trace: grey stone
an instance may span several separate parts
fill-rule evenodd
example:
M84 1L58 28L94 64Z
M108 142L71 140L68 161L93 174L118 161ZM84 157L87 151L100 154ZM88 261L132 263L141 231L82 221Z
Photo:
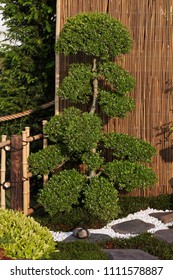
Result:
M110 260L157 260L158 258L147 253L141 250L137 249L104 249L104 252L108 254Z
M130 233L131 234L138 234L144 232L145 232L150 229L156 227L153 224L144 222L142 220L138 219L133 219L135 220L132 220L116 224L111 227L114 231L119 233L126 234Z
M167 242L168 243L173 243L173 229L164 229L166 230L162 230L156 231L153 235L153 236L159 239L161 239Z
M89 242L94 243L101 241L107 240L111 240L112 239L109 235L105 234L97 234L91 233L90 236L84 239L85 240ZM65 242L73 242L80 239L78 239L78 238L73 235L68 236L66 239L62 240Z
M173 212L172 211L170 212L158 212L149 214L149 216L156 218L159 220L161 220L164 224L164 220L167 221L165 219L166 217L171 215L172 214L173 216Z

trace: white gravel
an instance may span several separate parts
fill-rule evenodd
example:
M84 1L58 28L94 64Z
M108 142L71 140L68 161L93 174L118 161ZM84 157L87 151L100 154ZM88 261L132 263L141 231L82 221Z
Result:
M113 238L128 238L136 235L132 234L122 234L116 233L111 229L111 225L112 226L119 223L132 220L135 219L140 219L145 222L154 224L155 226L156 227L149 230L147 231L153 233L156 231L163 229L168 229L168 225L169 226L173 225L173 222L166 224L163 223L156 218L149 216L149 214L157 212L171 212L168 210L165 211L148 208L147 209L142 211L142 210L133 214L129 214L127 217L120 219L114 220L107 224L107 225L100 229L89 229L90 233L97 233L106 234L112 237ZM72 232L55 232L51 231L52 235L53 235L54 241L62 241L72 234Z

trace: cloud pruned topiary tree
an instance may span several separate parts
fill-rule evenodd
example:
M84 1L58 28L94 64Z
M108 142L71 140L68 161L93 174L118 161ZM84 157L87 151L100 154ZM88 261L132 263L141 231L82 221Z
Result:
M72 101L74 106L64 109L62 114L53 116L46 126L45 131L52 143L59 146L59 151L61 155L57 157L59 161L55 168L61 167L60 171L51 177L49 181L39 193L39 201L50 215L54 216L59 213L67 213L78 207L85 209L91 217L106 222L117 217L119 212L118 195L119 190L131 191L137 187L145 188L152 185L156 182L156 177L152 169L142 163L150 162L155 153L155 149L150 143L123 133L107 133L102 130L102 113L112 118L123 117L135 108L134 101L129 95L135 84L134 79L130 74L112 61L115 56L128 53L133 45L128 30L117 20L107 14L99 13L82 13L68 19L61 32L56 47L56 52L67 55L84 53L90 62L86 63L75 63L70 65L68 73L57 92L60 97ZM47 157L39 157L46 152L41 150L38 154L31 154L29 161L33 174L43 174L44 165L46 174L52 171L52 164L48 170ZM105 156L105 149L112 151L112 161L107 163ZM79 103L87 104L88 112L77 108ZM53 161L57 163L50 152Z

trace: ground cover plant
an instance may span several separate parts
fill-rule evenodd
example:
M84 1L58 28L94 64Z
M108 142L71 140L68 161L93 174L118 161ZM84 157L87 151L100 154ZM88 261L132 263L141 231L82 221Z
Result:
M92 260L96 259L103 260L109 259L109 257L104 251L104 249L139 249L144 251L156 257L161 260L173 260L173 243L169 244L164 241L154 237L151 233L142 233L137 236L125 239L126 238L113 238L109 240L105 241L100 241L96 243L91 243L86 240L81 240L73 242L56 242L56 248L59 252L54 252L50 255L48 259L55 259L60 260L64 259L69 260Z
M114 18L107 14L99 13L84 13L68 19L61 32L56 47L56 51L65 55L76 55L76 60L81 53L85 54L86 62L77 62L70 65L67 74L56 93L63 99L71 101L72 106L65 108L61 114L52 117L45 127L44 132L48 137L51 144L51 152L49 147L36 153L32 153L29 158L30 169L33 175L41 175L45 174L49 175L49 180L39 192L38 201L53 219L59 216L68 219L71 213L81 215L83 222L87 222L84 217L89 217L93 220L105 223L117 217L120 211L118 196L121 191L132 191L135 187L145 188L153 185L157 179L152 169L144 164L150 162L156 151L150 143L129 135L114 132L108 133L103 130L103 114L108 118L122 118L135 108L134 100L130 97L130 93L134 86L135 82L133 77L113 60L116 56L128 53L133 45L127 28ZM107 150L112 153L112 158L109 162L104 155Z
M68 243L62 242L57 242L56 244L56 248L58 252L54 252L46 259L66 260L106 260L108 259L108 255L103 251L101 247L96 244L85 241L84 241L78 240L80 241L70 242L66 242Z
M100 244L99 244L101 248L110 249L139 249L144 251L152 255L157 257L162 260L172 260L173 258L173 243L169 244L167 242L154 237L151 233L142 233L138 235L137 236L126 239L116 238L109 241L100 242Z

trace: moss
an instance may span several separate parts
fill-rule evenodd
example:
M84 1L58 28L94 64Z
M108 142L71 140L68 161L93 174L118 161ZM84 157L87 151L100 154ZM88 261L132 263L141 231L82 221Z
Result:
M50 255L49 259L64 260L104 260L108 259L108 257L106 253L96 244L90 243L86 241L74 241L76 242L71 242L65 243L67 242L61 242L57 243L56 247L59 252L55 252Z

